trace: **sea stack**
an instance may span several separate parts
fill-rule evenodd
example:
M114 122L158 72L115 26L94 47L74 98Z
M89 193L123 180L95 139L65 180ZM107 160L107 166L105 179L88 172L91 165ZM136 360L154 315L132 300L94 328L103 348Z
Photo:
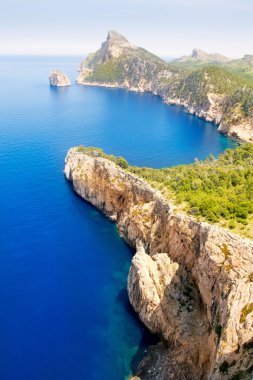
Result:
M61 87L67 86L71 85L70 79L61 71L57 69L55 69L50 73L49 78L50 86Z

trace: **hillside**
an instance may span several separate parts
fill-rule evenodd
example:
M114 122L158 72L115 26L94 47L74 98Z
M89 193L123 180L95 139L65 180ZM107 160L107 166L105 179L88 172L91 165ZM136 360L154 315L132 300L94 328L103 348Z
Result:
M241 59L233 60L224 66L227 70L229 70L237 75L238 75L250 82L252 85L253 83L253 55L246 55Z
M83 153L105 158L110 160L126 170L144 179L151 184L152 187L159 189L168 200L173 201L179 211L190 215L199 221L205 221L218 224L234 231L242 235L253 239L253 144L245 144L233 150L227 150L216 159L212 156L203 161L196 160L194 164L186 165L182 165L170 168L156 169L151 168L130 166L124 158L111 155L106 155L101 149L80 147L79 146L78 151Z
M199 50L195 49L189 63L175 61L168 63L151 53L130 43L127 39L115 31L110 31L108 35L106 41L102 43L101 48L88 56L86 60L81 63L77 83L83 85L93 85L124 88L133 91L143 92L148 91L160 96L166 103L183 106L186 111L217 124L220 132L240 140L253 142L253 81L249 80L250 75L251 56L247 56L240 60L229 61L224 57L216 54L210 55Z
M117 32L113 31L110 31L105 42L103 42L100 49L94 53L89 54L85 61L80 64L80 75L77 80L79 83L84 80L92 82L104 82L123 84L127 79L132 80L134 76L138 76L137 67L140 64L144 62L149 65L140 67L140 74L145 76L145 74L150 81L152 75L162 69L161 68L166 66L166 63L160 58L147 51L128 42L126 38Z

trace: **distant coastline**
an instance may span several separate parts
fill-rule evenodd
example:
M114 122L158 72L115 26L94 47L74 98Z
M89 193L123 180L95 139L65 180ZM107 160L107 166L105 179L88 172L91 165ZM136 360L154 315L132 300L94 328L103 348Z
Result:
M149 92L161 97L165 103L183 107L188 113L193 114L207 121L213 122L218 128L219 132L240 141L253 142L253 76L247 71L253 61L253 56L246 56L240 60L230 60L218 54L208 54L198 49L194 49L192 56L179 59L167 63L160 58L145 50L133 45L124 37L117 32L111 31L99 50L89 55L81 64L79 68L80 72L76 80L77 84L88 86L96 86L127 89L136 92ZM241 66L244 74L240 76Z

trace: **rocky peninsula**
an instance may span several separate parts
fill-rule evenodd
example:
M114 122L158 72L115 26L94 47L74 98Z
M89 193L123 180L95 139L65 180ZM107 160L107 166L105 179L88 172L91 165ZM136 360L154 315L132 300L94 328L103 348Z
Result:
M173 204L144 180L124 169L124 161L120 161L118 165L110 160L100 156L95 150L85 153L78 148L71 148L66 156L65 172L66 178L73 182L74 190L84 199L99 209L117 224L120 235L136 250L128 278L128 291L130 302L148 329L161 337L161 343L151 348L148 355L141 364L135 379L150 380L178 379L182 380L219 379L252 379L253 371L253 242L234 234L223 228L204 222L199 222L189 216L176 212Z
M253 76L247 74L252 69L250 57L232 61L218 54L208 54L195 48L191 57L187 57L168 63L151 53L128 42L125 37L111 30L99 50L89 55L80 65L77 83L83 85L92 85L127 89L131 91L144 92L150 92L161 97L166 103L183 107L188 112L208 121L214 122L218 127L218 131L239 140L253 142Z
M49 76L49 80L50 86L59 87L63 87L72 85L70 80L63 72L58 69L54 69L50 74Z

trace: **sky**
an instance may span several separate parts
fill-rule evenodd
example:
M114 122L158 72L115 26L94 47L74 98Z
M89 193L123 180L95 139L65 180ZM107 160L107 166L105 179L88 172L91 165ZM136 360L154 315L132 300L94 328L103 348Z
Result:
M91 0L2 0L0 16L0 54L85 55L86 54L99 48L109 30L116 30L125 36L133 43L163 57L177 57L190 54L193 48L199 48L211 53L217 52L232 58L241 57L247 54L253 54L253 0Z

